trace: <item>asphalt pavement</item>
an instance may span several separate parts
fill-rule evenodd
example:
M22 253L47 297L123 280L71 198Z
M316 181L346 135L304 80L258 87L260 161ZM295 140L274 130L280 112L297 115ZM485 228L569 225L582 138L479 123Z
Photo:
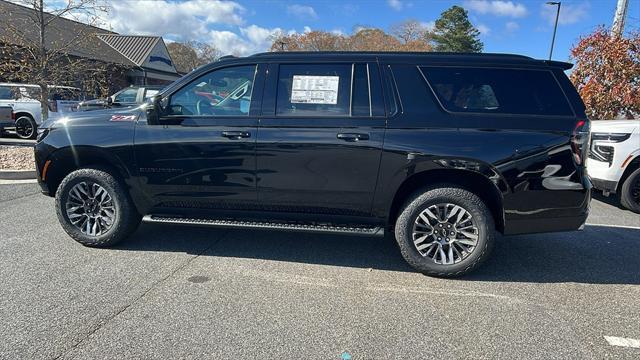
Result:
M618 208L613 200L597 197L592 204L591 225L579 232L500 237L489 263L470 276L449 280L426 277L407 267L391 239L249 230L221 230L143 224L130 239L111 249L90 249L73 242L61 229L55 215L53 199L38 194L36 184L0 185L0 359L167 358L338 359L349 356L356 359L500 358L565 359L640 358L640 306L640 216Z

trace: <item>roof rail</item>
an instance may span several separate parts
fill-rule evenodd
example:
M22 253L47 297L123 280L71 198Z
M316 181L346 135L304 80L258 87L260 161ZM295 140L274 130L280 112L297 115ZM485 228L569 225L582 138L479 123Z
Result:
M222 56L217 59L219 60L223 60L237 58L237 56L233 55L224 55L226 56Z
M292 55L352 55L356 54L369 55L415 55L438 56L444 56L448 55L453 56L488 57L501 57L510 58L527 59L532 60L533 58L524 55L500 53L474 53L452 52L409 52L387 51L275 51L273 52L263 52L250 55L253 57Z

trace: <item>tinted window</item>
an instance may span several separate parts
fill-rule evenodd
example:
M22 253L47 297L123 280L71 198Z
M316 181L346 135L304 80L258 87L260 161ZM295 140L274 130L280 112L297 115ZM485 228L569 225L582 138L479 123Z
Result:
M439 100L446 109L453 112L467 112L544 115L573 115L565 97L551 72L542 70L491 69L487 68L461 68L445 67L441 68L423 67L422 70Z
M12 100L15 98L14 93L14 92L11 87L5 86L0 86L0 100Z
M370 109L369 84L368 68L366 64L358 64L354 66L352 98L352 116L371 116Z
M245 116L249 114L250 105L256 66L250 65L225 68L210 72L199 77L172 95L169 108L170 115L210 115L233 116Z
M282 116L348 116L350 112L351 91L351 64L307 64L305 65L280 65L279 72L276 114Z
M114 101L114 102L123 103L135 103L137 98L138 88L128 88L124 90L123 90L116 95Z

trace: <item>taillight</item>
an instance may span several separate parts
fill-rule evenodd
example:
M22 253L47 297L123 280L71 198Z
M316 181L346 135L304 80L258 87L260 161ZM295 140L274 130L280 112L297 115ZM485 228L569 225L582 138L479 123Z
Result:
M16 115L14 111L12 109L11 114L11 118L14 122L16 119Z
M574 158L574 160L577 165L581 165L583 162L584 156L589 145L589 122L586 120L579 120L576 124L572 133L571 138L571 147Z

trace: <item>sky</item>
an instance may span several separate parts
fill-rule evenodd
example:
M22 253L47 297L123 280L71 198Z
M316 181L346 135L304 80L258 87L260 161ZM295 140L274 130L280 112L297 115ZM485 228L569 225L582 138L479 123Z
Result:
M183 1L161 0L105 0L111 9L104 26L122 34L143 34L163 36L167 41L179 41L194 40L210 43L226 54L246 55L267 50L271 46L270 36L276 32L297 33L313 30L320 30L349 34L361 27L374 27L388 30L394 24L411 18L431 26L443 11L454 5L459 5L468 10L471 23L480 30L485 52L514 53L540 58L548 58L549 54L556 8L541 1L464 0L460 1L436 0L318 0L314 1L292 0L240 0L234 1L212 0L187 0ZM611 26L616 6L616 0L564 0L562 3L553 59L568 61L571 46L576 44L580 36L586 35L600 25ZM640 30L640 0L630 0L625 31Z

